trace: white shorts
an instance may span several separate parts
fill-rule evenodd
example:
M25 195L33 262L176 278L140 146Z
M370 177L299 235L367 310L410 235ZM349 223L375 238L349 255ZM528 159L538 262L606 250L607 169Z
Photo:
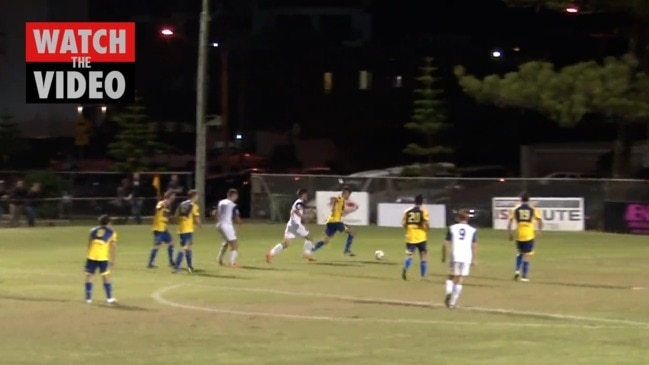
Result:
M456 262L451 262L449 269L449 275L459 276L463 276L464 277L468 276L470 272L471 265L470 263Z
M300 237L304 238L308 236L309 232L306 228L306 227L301 224L293 224L289 223L286 227L285 233L284 235L285 239L295 239L296 237Z
M233 225L229 224L217 224L217 229L224 239L228 242L234 241L237 239L235 230Z

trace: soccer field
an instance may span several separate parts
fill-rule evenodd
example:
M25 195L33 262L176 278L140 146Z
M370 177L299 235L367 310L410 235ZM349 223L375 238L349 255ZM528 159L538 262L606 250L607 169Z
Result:
M219 240L213 227L205 227L195 237L195 274L172 275L166 265L166 251L161 250L156 270L145 269L152 237L148 226L116 226L120 241L114 276L114 293L120 305L104 305L104 294L98 278L95 287L95 304L87 305L83 299L83 268L88 227L73 227L0 230L0 315L3 335L0 345L1 364L312 364L500 364L504 365L565 364L646 364L649 360L649 254L647 237L578 233L546 233L537 243L537 255L531 265L531 283L512 282L514 251L503 232L480 231L480 263L467 281L458 309L451 311L442 306L446 266L440 263L441 231L432 233L429 281L419 281L417 263L411 270L411 281L403 282L400 277L403 249L401 229L358 228L354 248L357 258L342 257L343 237L336 237L329 246L318 252L318 263L309 263L301 258L302 242L298 241L268 265L263 256L282 236L284 225L247 224L241 227L240 269L218 267L215 260ZM386 252L387 259L379 263L372 255L377 248Z

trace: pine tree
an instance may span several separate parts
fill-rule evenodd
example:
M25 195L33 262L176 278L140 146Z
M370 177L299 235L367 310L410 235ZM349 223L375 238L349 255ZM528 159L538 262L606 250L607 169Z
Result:
M414 104L413 114L410 121L404 125L405 128L420 135L424 141L422 144L416 143L409 143L404 149L404 153L409 155L425 157L429 163L433 161L433 157L440 154L453 152L450 148L441 144L438 137L441 130L450 127L447 123L447 116L442 97L444 91L435 87L439 79L434 76L438 69L433 64L433 58L427 57L425 60L424 66L420 67L421 74L415 79L420 85L419 89L414 90L416 97Z
M136 97L135 103L126 106L119 112L111 118L114 121L118 124L119 130L113 142L108 145L108 154L117 161L116 166L118 170L125 172L132 172L141 171L153 167L150 162L152 156L159 152L160 145L158 139L157 132L152 126L146 113L140 97Z
M26 150L27 145L22 135L22 132L19 126L14 120L13 116L6 113L0 116L0 166L7 167L11 164L11 160L17 155Z

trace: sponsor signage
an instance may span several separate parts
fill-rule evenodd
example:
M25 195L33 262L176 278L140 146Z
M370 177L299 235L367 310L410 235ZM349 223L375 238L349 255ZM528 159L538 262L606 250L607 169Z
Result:
M402 220L404 212L408 209L412 208L414 204L384 203L378 204L377 221L377 225L383 227L402 227ZM429 216L429 223L431 228L446 228L446 205L433 205L425 204L424 207L428 210Z
M557 231L582 231L585 229L584 208L584 199L575 197L573 198L564 198L540 197L530 199L531 205L539 209L544 222L544 230ZM511 211L516 205L520 204L520 198L516 197L497 197L492 199L493 217L493 228L500 230L507 229L509 215Z
M346 224L354 226L364 226L369 225L369 218L370 214L369 207L369 194L365 192L354 192L351 196L347 203L347 209L357 207L356 211L351 211L343 216L342 221ZM316 202L317 220L318 224L325 224L332 210L331 201L331 197L336 197L340 195L340 191L316 191Z
M604 227L606 232L634 234L639 235L649 235L649 203L609 202L605 202Z

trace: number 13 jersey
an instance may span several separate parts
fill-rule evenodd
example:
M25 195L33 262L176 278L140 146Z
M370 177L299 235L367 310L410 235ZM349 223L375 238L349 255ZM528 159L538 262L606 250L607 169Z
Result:
M446 239L451 244L452 262L465 263L471 263L473 259L472 245L477 241L477 230L473 227L464 223L459 223L450 226L447 232Z

